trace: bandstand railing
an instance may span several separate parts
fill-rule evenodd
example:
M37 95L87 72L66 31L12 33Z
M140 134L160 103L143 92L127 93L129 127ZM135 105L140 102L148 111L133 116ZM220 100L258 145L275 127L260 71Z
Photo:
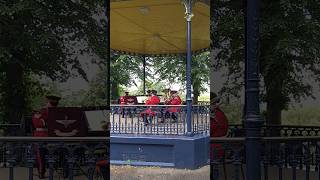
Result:
M261 149L261 169L263 180L301 180L299 179L311 180L320 179L320 137L308 136L310 137L261 137L261 147L256 147ZM210 162L211 172L211 179L216 180L235 179L245 179L246 170L245 153L245 137L238 137L236 138L211 138L211 158Z
M63 179L63 173L68 172L68 179L73 179L79 176L83 179L87 179L91 180L96 179L107 179L109 168L107 168L109 160L109 137L0 137L0 147L1 157L0 162L3 166L0 168L1 174L0 172L1 179L7 179L11 180L24 178L30 180L39 178L34 178L38 173L34 173L36 166L36 149L41 148L47 152L45 156L45 162L48 174L47 176L49 180L59 179Z
M186 118L186 105L118 105L111 105L111 114L110 118L111 128L110 130L111 134L124 134L157 135L186 135L187 129L188 124ZM199 135L208 135L210 130L209 109L209 105L192 105L192 111L191 128L192 134Z

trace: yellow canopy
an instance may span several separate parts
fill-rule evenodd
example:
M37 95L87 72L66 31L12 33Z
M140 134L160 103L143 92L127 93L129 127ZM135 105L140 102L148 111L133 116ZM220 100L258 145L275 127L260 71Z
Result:
M159 56L186 53L186 29L185 8L180 0L111 0L110 13L110 46L112 50L125 54L154 56L161 55ZM192 10L194 15L192 19L192 40L191 38L193 52L203 51L209 48L210 44L210 8L208 4L203 1L197 1Z

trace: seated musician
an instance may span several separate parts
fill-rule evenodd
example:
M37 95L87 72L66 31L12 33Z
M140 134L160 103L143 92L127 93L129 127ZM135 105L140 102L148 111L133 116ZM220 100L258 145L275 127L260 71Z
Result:
M125 96L121 96L119 102L120 100L120 105L133 105L138 104L137 98L134 96L130 96L128 91L126 91L125 94ZM124 118L126 113L127 113L131 116L133 112L131 111L135 110L134 108L130 107L121 107L121 108L120 112L122 113L122 117Z
M171 98L168 103L170 105L181 105L182 101L178 94L178 91L176 90L171 90L170 92ZM170 114L173 121L173 122L177 122L178 118L178 112L180 111L180 107L169 107L168 110L169 114Z
M210 96L210 105L211 103L210 109L211 113L210 114L210 136L213 137L220 137L227 136L228 132L228 120L224 113L220 108L219 106L220 102L220 100L216 94L215 93L211 93ZM224 155L224 151L222 145L220 144L211 144L210 152L211 150L210 156L211 160L215 158L220 158ZM218 154L213 154L216 153Z
M47 104L46 105L41 111L35 110L33 111L32 122L34 130L33 132L33 136L36 137L48 137L47 121L48 117L48 108L51 107L57 107L59 102L61 98L56 96L46 96L47 100ZM46 167L45 166L45 157L47 153L47 149L45 147L41 147L37 144L35 148L36 152L36 163L38 171L39 178L41 179L45 178Z
M147 108L141 115L144 119L145 126L149 124L150 122L152 125L152 119L155 115L156 114L155 110L158 108L154 107L147 107ZM155 90L151 90L150 92L151 96L146 100L145 104L148 105L158 105L160 103L160 99L157 95L157 91Z
M164 94L163 98L164 104L169 104L169 102L171 98L170 91L171 91L170 88L166 88L168 89L165 89L162 91Z

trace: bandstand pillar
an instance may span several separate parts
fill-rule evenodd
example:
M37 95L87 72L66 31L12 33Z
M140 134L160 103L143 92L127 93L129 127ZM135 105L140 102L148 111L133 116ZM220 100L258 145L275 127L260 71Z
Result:
M246 49L246 57L245 61L246 65L245 78L245 103L246 101L245 110L245 119L244 124L246 132L245 144L246 152L246 180L261 180L261 128L263 121L260 115L259 98L259 66L258 62L259 32L259 18L260 0L247 0L246 5Z
M186 10L185 15L186 13L187 27L187 49L186 68L186 92L187 112L186 118L187 126L187 135L189 136L193 136L191 128L192 124L191 122L192 116L192 106L191 87L192 83L191 74L191 62L192 58L191 47L191 18L193 17L192 10L192 6L194 2L194 0L184 0L182 1L184 5Z

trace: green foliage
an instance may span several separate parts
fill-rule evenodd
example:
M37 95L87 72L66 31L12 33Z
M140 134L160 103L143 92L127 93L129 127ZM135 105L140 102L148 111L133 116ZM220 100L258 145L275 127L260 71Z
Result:
M0 67L5 68L6 64L13 60L18 61L19 65L23 67L24 70L31 71L36 74L47 76L54 80L65 81L70 75L70 68L75 70L86 79L86 75L82 69L80 64L75 55L78 54L93 51L90 46L101 33L102 28L92 16L97 13L98 5L102 1L44 1L28 0L26 1L2 1L0 7L0 20L1 24L0 35L0 52L1 62Z
M179 83L185 86L186 78L186 63L184 58L170 57L163 57L161 58L153 58L152 64L155 70L154 75L159 75L158 81L166 80L170 83ZM191 64L192 69L191 74L192 81L193 93L199 96L201 92L205 92L205 85L209 83L210 63L210 52L206 52L193 56Z
M222 104L220 108L224 112L228 119L229 124L241 124L242 118L241 120L242 114L242 107L240 103L241 102L234 102L230 104Z
M315 106L311 106L309 107L292 107L285 111L283 111L283 117L282 124L287 125L293 125L312 126L320 126L320 120L319 122L320 116L320 108Z
M319 82L320 78L320 15L320 2L315 0L303 1L284 0L276 1L262 0L261 6L259 62L260 74L263 80L264 84L263 90L261 94L262 100L268 103L268 110L279 111L287 108L288 104L294 100L299 102L303 97L312 96L311 83L302 80L308 74L312 78ZM227 67L227 72L225 75L228 77L220 94L231 94L238 97L239 93L239 87L243 86L244 56L244 36L245 32L244 25L244 14L243 5L235 2L218 0L217 3L217 9L212 8L212 14L218 14L213 18L212 28L213 46L214 70L218 70L223 67Z
M142 66L143 62L142 58L124 55L120 55L112 54L111 59L110 68L111 94L111 99L115 100L119 98L121 92L120 91L120 86L129 87L127 86L133 85L137 85L137 80L142 79L143 75L143 70L141 66Z
M92 58L92 61L99 63L103 57L101 52L106 51L105 45L107 41L105 34L106 30L106 20L97 18L97 16L104 16L102 9L104 1L101 0L95 1L86 0L82 1L54 1L32 0L19 1L17 0L0 0L0 77L1 81L0 90L1 105L0 110L4 115L6 119L17 121L22 113L30 110L30 107L38 104L40 100L30 99L36 95L42 96L44 90L40 84L32 77L48 77L52 80L62 82L66 81L70 76L78 74L86 80L86 75L78 59L79 54L97 55L100 56L99 61Z

